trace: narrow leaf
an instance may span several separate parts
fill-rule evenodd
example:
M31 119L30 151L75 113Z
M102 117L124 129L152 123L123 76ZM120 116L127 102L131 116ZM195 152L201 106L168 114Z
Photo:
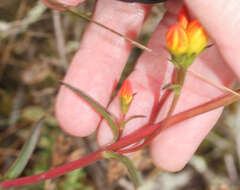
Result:
M26 166L31 157L32 154L37 144L40 134L40 129L45 119L43 116L33 127L32 131L27 141L24 145L19 156L8 171L5 175L4 178L7 179L13 179L19 176L22 172Z
M123 164L125 165L128 170L129 174L135 185L137 188L140 184L140 183L136 168L135 167L129 158L126 156L118 154L112 151L104 151L103 153L103 157L107 159L114 159L119 161Z
M176 94L179 94L181 87L180 85L176 84L168 84L164 86L163 89L169 89L174 90L172 91Z
M162 88L162 90L164 90L170 88L172 84L170 83L165 84Z
M114 114L109 113L105 108L92 98L86 94L82 91L68 84L61 81L60 82L61 84L67 87L73 91L77 94L82 98L98 112L107 122L111 128L114 136L114 142L118 139L119 135L119 132L118 127L114 120L111 118L115 118L115 119L117 118L112 115Z
M133 116L132 116L125 121L124 121L120 127L122 130L123 130L126 124L134 119L140 118L144 118L147 116L141 115L135 115Z

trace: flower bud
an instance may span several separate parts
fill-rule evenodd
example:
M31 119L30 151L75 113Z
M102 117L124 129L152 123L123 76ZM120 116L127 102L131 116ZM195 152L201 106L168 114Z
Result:
M190 22L188 27L187 29L187 33L189 40L189 47L187 53L189 55L193 55L193 54L197 55L199 54L206 48L208 40L208 37L204 29L201 25L197 20L194 20Z
M188 37L186 31L183 27L178 24L173 24L168 31L166 36L167 44L168 49L172 55L173 56L177 57L181 56L187 52L189 42Z
M126 114L130 105L132 101L133 97L132 87L130 82L129 80L125 80L120 90L120 102L121 110L123 114Z
M178 24L184 28L185 29L187 29L189 22L189 17L188 12L186 6L182 6L182 7L178 15Z

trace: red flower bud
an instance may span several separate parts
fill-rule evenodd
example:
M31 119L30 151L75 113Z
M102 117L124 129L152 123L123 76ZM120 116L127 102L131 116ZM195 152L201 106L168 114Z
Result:
M129 80L125 80L120 90L120 103L121 109L123 114L126 114L128 110L130 104L131 104L133 97L132 87L130 82Z

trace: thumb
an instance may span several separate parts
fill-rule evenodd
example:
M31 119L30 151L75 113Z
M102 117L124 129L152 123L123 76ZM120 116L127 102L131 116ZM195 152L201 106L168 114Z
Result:
M81 3L85 1L86 0L41 0L42 4L43 2L47 7L59 10L64 10L64 8L67 8L76 6Z
M198 19L205 27L212 39L214 40L215 44L225 60L235 73L240 80L240 69L239 65L240 61L240 40L239 36L240 32L240 1L232 0L213 0L209 1L205 0L184 0L186 4L189 9Z

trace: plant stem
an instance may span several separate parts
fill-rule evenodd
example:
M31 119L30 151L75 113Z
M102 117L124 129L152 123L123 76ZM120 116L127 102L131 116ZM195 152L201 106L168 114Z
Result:
M67 173L75 169L82 167L84 167L101 159L102 158L101 153L101 151L97 151L97 152L92 153L80 159L69 163L59 167L47 171L36 175L25 177L20 178L12 180L8 180L1 182L0 183L0 187L6 188L23 186L35 183L49 179L55 178L62 175Z
M155 121L159 113L159 112L162 108L165 102L168 98L170 95L172 91L171 89L166 89L166 90L159 101L157 99L157 101L156 105L154 105L151 113L150 116L148 123L149 124L153 124ZM174 79L175 73L175 69L174 69L172 74L170 83L174 83L175 77Z
M169 126L168 123L169 119L172 115L177 105L180 95L182 88L183 87L186 75L186 71L187 71L184 67L180 66L175 68L173 74L173 85L175 85L175 87L173 87L178 89L173 89L174 93L174 96L172 101L171 104L170 108L165 119L161 125L161 131L164 129ZM131 151L135 151L144 147L150 143L158 134L152 134L148 138L147 137L143 143L134 147L133 146ZM160 131L158 132L159 134L160 132Z
M137 142L149 136L155 137L160 132L164 129L160 127L166 121L164 120L156 124L149 126L145 126L126 136L122 138L118 141L102 150L99 150L84 157L80 159L66 164L62 166L56 168L36 175L0 182L0 187L6 188L22 186L31 184L35 183L49 179L55 178L71 171L79 168L84 167L97 161L102 159L102 151L116 151L120 152L120 149ZM228 105L236 101L240 100L240 97L233 94L226 94L228 95L221 96L214 99L205 103L185 111L172 116L168 120L166 127L172 126L177 123L193 117L203 113L208 112L217 108ZM236 93L240 93L239 89Z
M166 121L164 120L156 124L146 128L141 128L136 131L133 133L128 135L126 139L123 138L119 140L126 141L127 141L129 137L132 141L134 137L135 142L139 141L145 137L150 136L151 134L151 138L152 138L156 137L159 133L168 127L193 117L213 110L233 103L240 100L240 97L235 95L231 93L232 94L223 95L205 103L190 109L179 113L170 117L165 128L160 127ZM134 152L147 146L151 141L147 140L142 143L142 144L126 149L117 151L117 153L127 153ZM119 141L112 145L115 145L116 143L120 143L124 145L128 143L126 142L121 142ZM235 92L240 93L240 89ZM120 147L123 148L124 146Z

